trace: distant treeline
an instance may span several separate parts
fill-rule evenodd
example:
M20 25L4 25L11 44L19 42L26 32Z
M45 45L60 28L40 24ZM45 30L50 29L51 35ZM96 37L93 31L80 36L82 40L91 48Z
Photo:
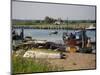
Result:
M60 19L62 18L55 19L51 17L46 16L44 19L45 20L21 20L13 19L12 22L13 25L36 25L40 24L38 25L47 24L69 24L82 23L96 23L96 20L67 20L69 19L65 20Z
M69 24L82 23L96 23L96 20L68 20L68 17L67 20L63 20L60 18L57 19L47 16L42 20L21 20L13 19L12 22L13 25L36 25L40 24L38 25L45 24Z

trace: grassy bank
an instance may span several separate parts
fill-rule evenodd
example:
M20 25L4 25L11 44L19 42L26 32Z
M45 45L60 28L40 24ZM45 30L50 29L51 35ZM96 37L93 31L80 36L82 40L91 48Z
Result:
M29 73L44 72L58 71L62 71L67 70L65 71L74 70L81 70L79 69L83 70L86 69L84 70L89 69L95 69L96 67L96 59L95 55L96 56L95 54L79 53L66 53L66 57L68 58L64 59L35 59L27 58L23 58L19 56L15 57L17 56L12 55L12 72L13 74L20 73Z
M14 57L13 55L12 60L12 70L13 74L20 73L29 73L34 72L32 73L37 72L42 72L55 71L59 71L59 69L62 70L59 68L55 66L53 66L45 59L33 59L18 57Z
M28 28L41 29L77 29L86 28L90 26L92 24L93 25L94 24L95 26L95 23L76 23L74 24L70 24L66 25L68 24L57 25L53 24L49 24L37 25L13 25L13 27L23 27Z

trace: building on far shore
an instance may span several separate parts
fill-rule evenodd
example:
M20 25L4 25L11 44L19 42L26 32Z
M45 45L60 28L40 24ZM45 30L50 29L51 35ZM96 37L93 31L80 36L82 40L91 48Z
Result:
M59 18L53 23L57 25L63 24L63 20L60 18Z

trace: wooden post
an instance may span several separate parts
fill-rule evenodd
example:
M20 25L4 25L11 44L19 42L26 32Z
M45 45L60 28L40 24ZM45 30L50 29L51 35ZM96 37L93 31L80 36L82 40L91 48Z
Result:
M82 48L84 48L84 41L83 30L82 31Z
M85 46L85 44L86 38L85 40L86 36L85 29L83 27L82 32L82 48L86 47Z

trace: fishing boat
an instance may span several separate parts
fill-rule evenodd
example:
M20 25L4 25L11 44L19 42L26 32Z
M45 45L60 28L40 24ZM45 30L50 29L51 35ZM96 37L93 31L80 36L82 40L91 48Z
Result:
M75 52L83 50L82 51L82 52L91 52L92 50L91 42L90 39L91 38L86 35L86 29L82 29L84 30L75 31L74 33L70 33L64 32L62 37L65 45L66 46L66 50L70 52ZM87 49L88 49L89 50L87 50ZM85 51L85 50L86 50L86 51Z

